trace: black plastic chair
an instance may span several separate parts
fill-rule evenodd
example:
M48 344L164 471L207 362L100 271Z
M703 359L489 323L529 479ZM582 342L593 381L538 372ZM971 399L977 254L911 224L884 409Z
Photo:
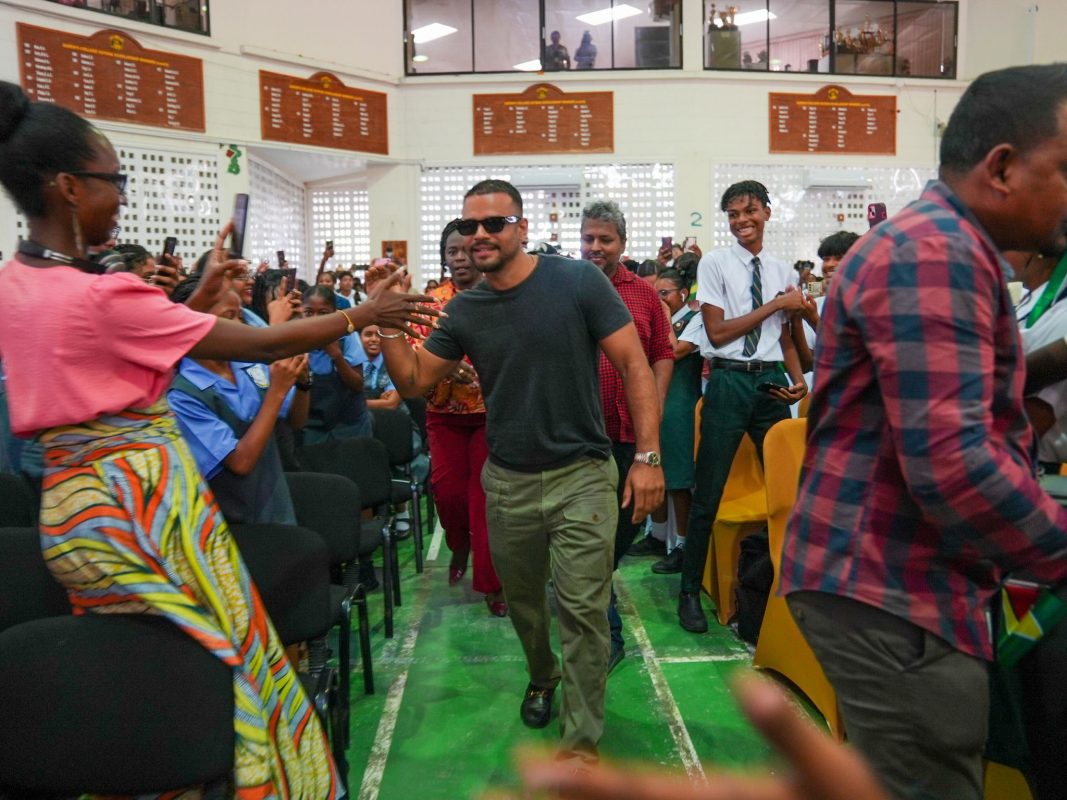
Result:
M281 642L290 645L325 637L337 620L337 606L331 589L328 546L319 534L304 527L257 523L233 525L230 529ZM330 738L333 755L342 781L347 787L347 703L342 704L339 682L336 672L322 663L302 681Z
M0 796L77 796L84 793L136 795L225 780L232 773L234 749L232 670L164 618L124 614L71 616L66 592L53 578L43 560L36 528L0 528L0 699L6 720L0 728Z
M327 543L330 553L330 564L343 575L343 586L332 586L335 607L340 609L340 651L342 705L347 708L349 699L348 684L351 668L348 638L351 622L351 606L357 609L365 694L374 694L373 671L366 589L358 580L357 557L370 555L382 546L381 531L375 531L373 536L364 536L361 531L360 514L362 503L359 487L346 477L331 474L303 472L285 474L299 525L317 532Z
M422 449L426 456L428 462L432 461L429 446L427 419L427 400L423 397L403 399L404 404L408 408L413 422L421 437ZM428 535L432 535L435 525L435 507L433 499L432 483L429 477L432 473L432 468L427 474L427 478L423 485L423 495L426 499L426 526L425 530Z
M375 518L360 521L362 541L373 541L377 535L381 537L383 552L382 580L385 612L384 631L386 637L391 638L394 633L394 605L401 605L398 556L386 512L393 496L388 454L383 443L369 436L349 439L331 440L303 448L299 454L306 467L317 472L329 473L346 477L359 487L362 510L372 512Z
M39 518L39 502L36 493L29 483L22 475L9 473L0 473L0 527L13 527L36 526Z
M410 501L412 508L411 516L414 535L416 573L423 572L423 532L421 522L421 503L422 489L412 472L411 463L417 455L412 437L413 427L412 417L406 412L398 409L374 409L372 413L374 420L374 437L386 445L390 467L404 474L404 479L392 479L391 505L396 506Z

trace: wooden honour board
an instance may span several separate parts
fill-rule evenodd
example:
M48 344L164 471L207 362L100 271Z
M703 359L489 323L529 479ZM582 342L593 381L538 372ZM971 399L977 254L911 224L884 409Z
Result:
M549 83L532 85L520 94L477 94L473 96L474 155L513 154L610 153L614 150L613 92L586 92L567 94Z
M87 37L17 22L21 85L33 100L53 102L68 108L85 117L199 132L205 131L204 89L202 61L191 57L147 49L126 33L106 28Z
M829 85L812 94L769 93L770 153L833 153L894 155L896 151L896 126L897 116L896 97L891 95L853 95L843 86Z
M317 72L307 79L260 70L261 116L261 132L264 140L311 145L388 155L388 140L387 95L383 93L347 86L336 76L327 72Z

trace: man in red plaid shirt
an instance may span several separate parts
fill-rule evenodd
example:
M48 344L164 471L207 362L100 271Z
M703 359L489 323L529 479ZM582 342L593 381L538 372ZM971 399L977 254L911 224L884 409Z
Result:
M964 94L952 115L941 143L940 181L931 182L918 200L859 240L837 270L825 304L815 358L818 378L809 413L808 439L798 496L783 554L781 586L800 627L836 691L847 734L896 798L982 798L982 763L989 713L988 661L994 657L987 612L1007 572L1055 585L1067 579L1067 513L1039 488L1031 458L1032 433L1022 406L1025 366L1000 250L1061 251L1067 243L1067 65L1012 68L980 76Z
M674 356L670 338L670 322L663 304L652 286L619 263L626 245L626 220L617 204L611 201L594 201L583 209L581 225L581 256L601 269L609 279L633 317L643 350L653 372L661 408L665 400L673 369ZM647 464L652 458L658 466L660 454L636 453L634 427L627 404L622 377L602 351L598 366L601 400L606 432L612 443L612 453L619 471L619 495L620 502L626 477L635 459ZM608 666L609 673L624 656L622 622L616 607L616 596L613 588L608 614L611 636L611 651ZM635 523L628 514L621 513L617 523L614 552L614 569L635 539L641 523Z

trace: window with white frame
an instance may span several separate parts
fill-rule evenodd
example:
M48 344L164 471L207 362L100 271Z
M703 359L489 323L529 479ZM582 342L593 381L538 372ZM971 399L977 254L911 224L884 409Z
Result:
M529 248L546 241L568 255L578 257L581 209L590 201L608 199L618 203L626 218L628 231L627 254L637 259L654 258L660 246L660 239L675 233L674 165L656 163L561 166L491 167L456 167L426 168L421 178L421 215L419 257L423 276L438 275L440 233L446 223L461 214L464 194L476 183L489 178L507 180L517 187L524 200L524 213L529 221Z
M334 252L333 268L368 265L371 257L370 234L370 213L369 194L367 189L315 189L310 192L312 237L312 248L319 254L327 242L332 241Z
M306 224L305 219L306 203L304 187L269 165L249 157L250 195L245 251L245 258L253 265L264 259L277 268L277 251L284 251L288 266L298 269L298 276L312 282L317 269L320 253L306 257Z
M219 181L217 156L213 154L169 150L165 151L124 145L116 136L113 140L118 155L121 171L127 175L126 204L120 210L120 227L118 237L119 243L137 243L156 255L161 252L166 237L173 236L178 239L177 252L189 268L201 254L211 249L222 223L219 207ZM20 214L16 223L16 232L21 237L27 235L25 223Z

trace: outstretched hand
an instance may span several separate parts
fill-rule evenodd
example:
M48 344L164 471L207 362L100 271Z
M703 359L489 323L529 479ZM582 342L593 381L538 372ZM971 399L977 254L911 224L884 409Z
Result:
M362 305L369 305L374 315L374 323L380 327L402 330L413 338L423 338L412 324L436 327L435 318L444 314L433 307L435 300L432 296L417 294L408 294L403 289L407 274L406 268L401 268L386 276L376 276L367 299ZM372 283L371 273L376 267L367 273L368 286Z
M231 258L226 247L226 240L235 227L232 221L224 226L217 235L211 254L203 269L198 289L187 300L187 305L198 310L206 312L213 307L223 293L230 289L233 279L247 273L247 262L237 258Z

